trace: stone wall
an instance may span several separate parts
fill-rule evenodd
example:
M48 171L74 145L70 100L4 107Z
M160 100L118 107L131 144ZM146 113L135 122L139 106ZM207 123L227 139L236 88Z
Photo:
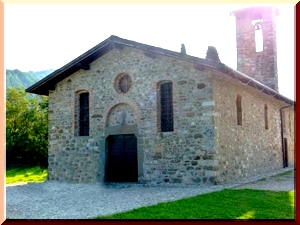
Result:
M283 167L281 139L280 116L280 108L288 104L276 100L265 94L258 92L252 88L233 79L228 78L216 73L214 76L213 85L214 107L215 137L215 144L217 171L217 182L222 183L227 182L241 178L255 176L262 173L272 171ZM237 95L240 95L242 100L242 125L237 125L237 118L236 101ZM293 152L294 152L293 137L292 133L287 134L289 142L289 157L290 165L294 165ZM268 125L266 130L265 115L265 105L267 105L267 117Z
M82 182L88 182L103 181L105 177L106 150L105 141L108 135L120 133L133 133L137 136L138 150L138 173L140 182L149 182L154 184L165 183L214 183L215 174L214 161L214 135L212 113L213 104L212 97L212 88L210 80L212 75L210 69L196 69L192 63L135 49L125 47L121 49L115 49L90 64L91 70L80 70L57 84L56 90L49 94L49 180L56 180ZM173 85L174 131L165 133L158 131L157 97L158 93L157 84L162 81L171 81ZM90 135L86 137L76 136L74 116L76 93L82 90L88 91L90 98ZM126 73L130 75L133 83L128 93L122 94L118 93L115 88L115 80L119 73Z
M294 107L289 107L282 110L283 112L284 110L283 117L283 137L286 138L287 138L287 143L288 153L287 151L288 157L288 166L295 166L295 122L295 111Z
M55 90L49 93L49 172L48 179L72 182L103 182L105 178L105 171L107 160L106 138L110 135L121 134L133 134L137 137L138 165L138 182L147 182L151 184L212 184L229 181L282 167L282 160L280 134L278 128L280 124L279 113L279 107L285 105L264 94L257 93L252 88L225 77L217 71L207 67L197 67L190 62L143 51L138 49L124 47L113 50L91 63L90 70L80 70L57 84ZM163 81L172 81L173 88L174 132L159 132L158 98L159 94L158 84ZM79 136L75 129L76 125L75 116L78 110L77 98L80 92L89 92L90 112L89 110L90 126L89 136ZM120 73L129 74L133 83L128 92L123 94L116 91L116 79ZM242 127L236 124L236 94L242 95L243 121ZM268 114L269 122L267 131L264 126L264 104L268 104ZM292 140L288 139L289 143L289 160L292 161ZM286 112L287 118L292 117Z

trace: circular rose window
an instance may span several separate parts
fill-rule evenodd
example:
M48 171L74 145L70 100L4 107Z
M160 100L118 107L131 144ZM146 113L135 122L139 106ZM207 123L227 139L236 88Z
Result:
M127 93L131 87L132 86L132 82L131 78L128 74L124 73L117 75L115 86L118 93Z

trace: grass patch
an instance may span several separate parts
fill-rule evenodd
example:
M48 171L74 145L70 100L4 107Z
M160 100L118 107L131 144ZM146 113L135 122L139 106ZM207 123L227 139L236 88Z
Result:
M295 172L292 170L287 171L276 175L275 176L275 177L279 177L293 175L291 174Z
M158 204L153 206L140 208L130 211L122 213L114 214L110 216L100 216L95 219L238 219L242 220L247 219L295 219L294 200L294 191L287 192L281 191L281 192L247 189L243 189L241 190L225 190L217 192L201 195L172 202Z
M262 178L257 181L267 181L269 179L275 179L276 181L280 181L282 177L283 178L285 179L285 178L290 176L295 172L292 170L291 170L278 174L274 175L267 178Z
M7 169L6 172L6 184L11 184L21 182L43 182L46 180L48 172L46 169L43 170L38 166L34 167L26 168L19 168Z
M268 179L266 178L262 178L262 179L257 180L259 181L266 181Z
M295 171L289 170L291 171L287 171L283 173L279 174L278 174L274 176L273 177L275 181L280 181L286 179L286 177L292 176L292 173Z

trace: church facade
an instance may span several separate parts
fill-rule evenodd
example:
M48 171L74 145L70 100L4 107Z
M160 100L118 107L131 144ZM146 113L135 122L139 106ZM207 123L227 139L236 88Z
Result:
M27 89L27 92L49 96L49 119L48 180L56 180L70 182L136 182L154 184L206 184L211 185L225 183L294 165L294 102L278 93L276 57L276 38L274 17L279 13L272 7L254 7L233 12L237 22L237 42L238 70L234 70L220 62L207 59L203 59L167 50L112 36ZM254 36L256 29L261 29L263 32L264 50L256 53Z

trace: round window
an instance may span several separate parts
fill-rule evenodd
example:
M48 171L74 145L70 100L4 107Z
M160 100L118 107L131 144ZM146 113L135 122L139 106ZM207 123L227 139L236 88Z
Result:
M131 78L128 74L124 73L117 75L115 86L118 93L127 93L131 87L132 86L132 82Z

